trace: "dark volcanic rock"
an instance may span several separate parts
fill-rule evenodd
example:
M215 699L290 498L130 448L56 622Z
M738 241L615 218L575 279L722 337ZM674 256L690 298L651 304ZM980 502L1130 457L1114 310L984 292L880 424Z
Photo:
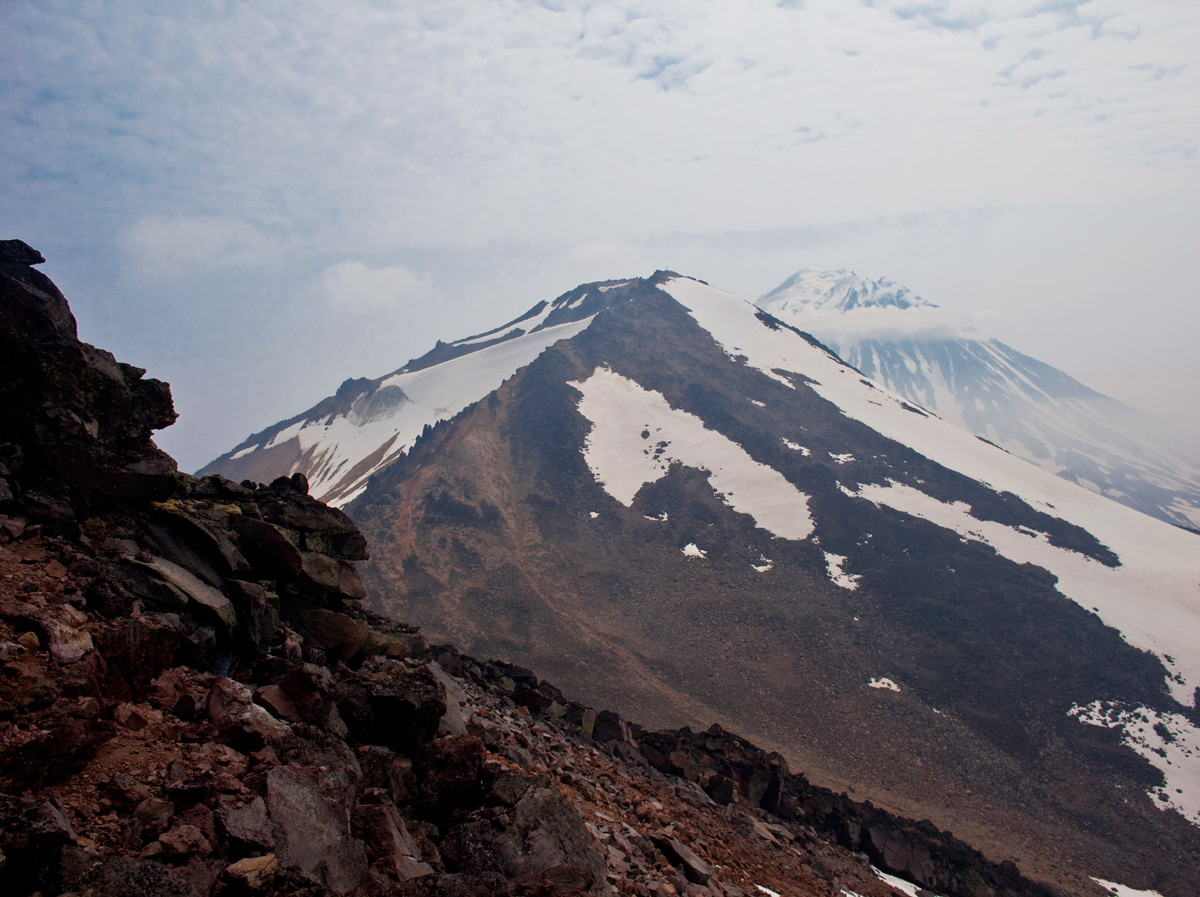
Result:
M542 874L559 867L570 867L581 871L585 889L590 892L601 889L604 881L605 868L578 813L563 797L556 787L542 787L529 790L511 810L482 810L449 831L440 850L448 868L477 875L496 871L510 878Z
M39 263L40 255L19 241L4 241L0 259L0 308L3 312L3 326L0 330L0 406L7 410L0 420L0 442L21 445L24 457L16 492L33 491L49 496L51 505L65 494L86 504L90 492L117 499L142 501L170 496L175 487L176 464L150 441L151 432L171 424L175 418L168 386L160 381L143 379L144 370L116 361L111 354L78 341L75 320L63 296L49 279L27 266ZM50 522L61 527L69 523L57 513Z

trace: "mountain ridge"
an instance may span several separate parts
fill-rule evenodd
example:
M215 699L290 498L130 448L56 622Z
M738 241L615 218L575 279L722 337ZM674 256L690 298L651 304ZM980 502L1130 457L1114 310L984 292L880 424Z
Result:
M346 508L378 548L363 572L382 610L419 623L438 637L535 666L591 702L637 713L657 726L716 719L792 756L800 767L953 828L971 829L977 842L1058 883L1085 868L1108 880L1155 883L1164 894L1187 894L1197 837L1191 820L1196 796L1156 751L1195 750L1195 571L1188 568L1187 535L1028 465L883 389L807 335L740 300L675 274L616 286L617 301L571 337L558 340L478 400L434 425L412 448L378 471ZM1162 739L1139 728L1138 714L1161 725ZM1175 861L1156 859L1153 845L1171 844ZM1195 754L1170 757L1189 769Z

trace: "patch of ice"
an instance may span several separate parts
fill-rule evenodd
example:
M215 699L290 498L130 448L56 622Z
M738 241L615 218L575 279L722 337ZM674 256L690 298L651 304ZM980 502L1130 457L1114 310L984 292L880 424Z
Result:
M1095 701L1085 707L1073 707L1069 714L1090 725L1120 730L1123 743L1133 749L1162 773L1166 782L1165 786L1150 789L1149 794L1160 807L1174 809L1195 826L1200 826L1200 730L1182 715L1158 712L1150 708L1107 702Z
M884 872L876 867L872 866L872 871L880 880L909 897L916 897L920 894L924 897L924 895L933 895L933 897L940 897L932 892L922 889L917 885Z
M1105 889L1114 897L1163 897L1158 891L1148 890L1139 890L1123 885L1107 881L1093 877L1092 880Z
M259 449L261 447L256 444L240 450L230 456L230 460L237 460Z
M599 517L599 513L595 511L590 511L589 514L590 518L594 519Z
M615 284L607 285L603 285L599 287L600 292L605 292L621 287L626 286L630 281L624 281Z
M768 572L773 566L772 560L760 555L761 564L757 565L752 565L752 569L760 573Z
M785 437L781 438L786 447L794 451L800 452L802 456L806 457L811 455L810 450L804 446L789 440Z
M897 693L901 691L900 687L890 678L883 677L869 679L868 686L877 689L884 689L893 691Z
M835 453L829 453L829 457L837 464L843 464L855 461L854 455L850 453L843 453L839 454Z
M609 494L628 507L643 486L664 477L673 462L707 471L715 493L735 511L752 516L757 524L777 537L803 541L814 529L806 494L799 491L777 471L752 459L742 448L723 435L705 427L699 417L672 408L660 393L647 390L632 380L605 368L597 368L586 381L569 383L583 395L577 408L593 425L582 449L590 469Z
M705 558L707 554L707 551L699 548L695 543L689 543L680 550L686 556L690 557Z
M841 564L845 562L847 557L826 552L824 553L828 574L832 582L842 588L853 591L857 589L861 575L844 573L841 568Z
M751 399L751 403L759 407L765 407L765 403L761 401Z
M781 897L780 893L773 891L773 890L762 885L756 884L756 888L760 891L765 894L769 897Z

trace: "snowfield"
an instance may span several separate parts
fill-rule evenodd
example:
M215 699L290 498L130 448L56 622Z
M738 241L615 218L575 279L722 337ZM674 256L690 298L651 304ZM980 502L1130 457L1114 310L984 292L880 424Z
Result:
M283 445L293 439L298 441L301 455L312 452L312 466L308 475L311 494L335 507L343 507L364 491L369 478L410 448L425 426L449 418L485 396L559 340L568 339L583 331L591 322L591 317L525 334L418 371L397 373L382 380L377 392L395 386L408 398L385 413L360 422L351 414L297 422L262 444L242 449L234 457ZM521 323L521 329L534 326L549 313L549 304L540 317ZM467 343L485 341L503 334L495 334L462 342Z
M1113 569L1052 545L1038 535L975 519L965 504L946 505L908 486L872 486L861 491L860 497L924 518L960 533L963 538L978 538L1013 560L1038 564L1059 576L1059 590L1121 632L1130 644L1156 654L1168 669L1167 685L1176 701L1191 707L1200 678L1200 537L1147 516L1059 478L976 438L971 434L936 417L917 412L890 391L866 382L858 373L833 356L787 330L767 327L756 317L757 308L731 295L688 278L675 278L659 287L689 309L694 319L728 351L735 345L746 364L776 379L798 372L816 382L805 384L846 414L946 467L973 478L995 490L1013 492L1034 508L1083 527L1120 557L1121 567Z
M808 498L773 468L753 460L742 448L723 435L705 427L700 418L673 408L659 392L647 390L632 380L600 366L585 381L568 383L582 394L578 407L581 414L593 424L582 451L593 474L614 499L629 507L642 487L665 476L672 462L709 472L709 481L721 499L734 510L752 516L756 524L781 539L804 540L813 532L814 524L809 512Z

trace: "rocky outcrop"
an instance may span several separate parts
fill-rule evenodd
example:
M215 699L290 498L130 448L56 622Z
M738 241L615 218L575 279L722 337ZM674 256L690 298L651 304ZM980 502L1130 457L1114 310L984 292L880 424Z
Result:
M0 418L0 501L21 499L26 510L45 523L66 531L77 525L75 511L86 511L92 495L141 501L169 495L175 483L176 464L151 443L151 431L167 426L176 419L167 384L144 377L144 370L117 361L111 354L79 341L74 317L57 286L31 266L44 262L40 253L18 240L0 241L0 308L4 308L0 336L0 406L6 410Z

